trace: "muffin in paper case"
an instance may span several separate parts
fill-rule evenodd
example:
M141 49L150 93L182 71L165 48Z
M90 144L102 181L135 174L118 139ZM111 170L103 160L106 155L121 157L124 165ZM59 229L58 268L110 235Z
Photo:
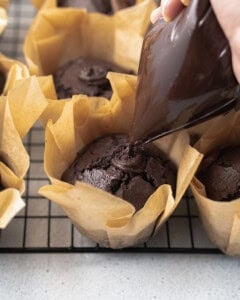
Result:
M10 58L0 53L0 71L5 78L4 77L4 82L2 91L0 91L2 95L6 95L10 89L11 90L13 88L16 81L22 79L28 78L30 75L28 69L24 64L19 61Z
M39 117L47 106L47 102L41 90L40 85L36 77L34 76L28 78L19 80L15 82L15 86L7 94L7 96L1 96L0 99L0 229L4 229L11 220L25 205L21 197L25 189L24 178L29 166L29 157L22 142L22 138L26 135L35 122Z
M155 6L153 0L146 0L132 8L122 10L111 16L97 13L87 13L86 10L66 8L53 8L41 10L37 15L25 39L24 48L25 57L31 73L38 75L48 75L53 73L66 63L80 57L85 57L102 60L131 71L137 73L143 39L150 22L150 15Z
M225 253L232 256L240 256L240 198L229 201L218 201L215 199L210 199L207 195L204 186L195 176L190 186L197 203L201 219L202 219L203 225L210 240ZM201 152L206 156L213 151L223 149L232 146L240 145L240 113L233 111L224 116L221 116L211 122L211 125L205 133L201 137L194 147Z
M58 7L57 0L31 0L31 1L36 8L39 9L41 8L42 9L54 8ZM115 12L121 8L121 1L124 2L121 0L110 0L111 4L113 7L114 12ZM136 4L133 6L135 6L141 3L146 0L136 0ZM85 0L88 1L90 0Z
M52 106L52 116L55 121L49 120L46 129L45 136L46 140L44 158L44 165L45 171L51 181L51 185L44 186L39 190L40 194L57 203L61 206L78 230L104 247L119 248L128 247L145 241L158 231L159 227L165 222L175 209L192 179L203 155L190 146L188 136L183 133L172 135L157 141L155 145L161 149L176 166L177 171L176 194L173 194L171 186L166 184L159 187L147 200L144 207L136 212L134 207L128 202L116 196L87 184L79 181L74 185L62 181L61 177L63 173L75 158L79 150L97 138L106 135L116 133L128 133L132 121L135 102L136 76L113 73L107 73L113 89L113 94L110 101L103 98L89 98L83 95L75 96L70 100L65 102L60 114L56 106ZM62 105L60 101L57 102Z

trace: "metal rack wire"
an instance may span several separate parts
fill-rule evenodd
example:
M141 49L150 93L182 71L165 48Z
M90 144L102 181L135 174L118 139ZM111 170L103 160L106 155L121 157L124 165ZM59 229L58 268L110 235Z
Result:
M221 253L211 243L207 238L198 217L197 210L194 200L191 194L187 192L182 202L174 214L162 228L158 234L147 243L132 248L121 250L114 250L102 248L79 233L74 227L61 208L40 196L37 192L40 187L48 183L48 180L43 170L44 131L40 125L36 125L31 131L24 141L25 146L31 158L31 165L26 177L26 192L24 198L26 202L26 206L12 221L6 229L0 232L0 253L6 252L10 253L25 252L126 252L187 253ZM0 48L3 53L13 58L23 60L22 45L26 32L31 22L35 12L28 0L13 0L9 10L9 24L3 36L0 41Z

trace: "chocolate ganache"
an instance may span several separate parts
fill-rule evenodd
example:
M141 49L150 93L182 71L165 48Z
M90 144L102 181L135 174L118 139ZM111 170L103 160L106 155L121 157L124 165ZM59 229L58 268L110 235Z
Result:
M212 117L228 111L236 106L237 99L239 95L239 86L232 70L231 51L227 40L219 24L208 0L192 0L189 6L181 12L174 21L164 24L160 21L152 28L145 38L140 62L136 101L135 113L130 135L132 143L140 140L150 141L182 128L191 126Z
M111 193L128 201L134 205L136 209L142 208L150 195L162 184L170 184L175 194L176 176L176 170L170 161L164 157L163 153L153 144L134 146L129 145L128 136L119 134L117 135L106 136L92 142L79 152L76 158L70 167L62 174L62 180L73 184L78 180L87 183Z
M106 77L108 72L113 72L126 73L131 74L132 72L119 67L111 63L105 61L87 58L79 58L69 62L64 65L57 70L53 75L54 83L56 88L57 94L59 99L72 97L73 95L82 94L92 97L97 96L106 97L104 98L110 99L112 95L112 89L109 81Z

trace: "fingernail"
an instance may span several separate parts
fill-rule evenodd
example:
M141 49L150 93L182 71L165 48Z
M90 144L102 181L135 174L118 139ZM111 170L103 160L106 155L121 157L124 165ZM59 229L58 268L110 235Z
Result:
M162 15L167 23L168 21L169 23L170 19L167 14L166 12L168 8L169 4L170 3L172 3L168 0L164 0L163 2L162 0L162 6L161 4L162 10L161 8L162 14Z
M162 10L160 6L159 8L155 9L151 14L150 19L153 24L159 19L162 18Z

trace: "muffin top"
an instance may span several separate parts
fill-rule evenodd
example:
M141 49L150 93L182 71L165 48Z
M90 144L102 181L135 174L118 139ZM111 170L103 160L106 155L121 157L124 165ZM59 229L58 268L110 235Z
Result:
M0 71L0 91L1 95L3 92L6 80L6 77L3 71Z
M206 189L207 196L211 199L221 201L232 200L240 197L240 146L232 146L212 153L207 156L203 161L200 167L200 170L197 175L198 179L203 183Z
M106 77L108 72L131 73L130 71L127 71L113 64L103 61L87 58L79 58L69 62L63 66L58 69L53 75L55 86L57 93L59 99L64 98L69 98L73 96L73 95L82 94L89 96L101 96L110 99L112 95L112 89L109 81Z
M134 0L58 0L56 4L60 7L70 7L81 8L85 8L90 12L97 12L105 14L111 14L113 13L115 9L121 9L134 5L136 1Z
M175 192L176 176L176 171L169 160L166 159L161 151L153 144L149 145L133 146L131 147L128 141L128 136L119 134L117 135L106 136L96 140L90 144L86 146L83 150L78 153L76 158L72 164L62 175L62 180L73 184L78 180L87 183L111 193L128 201L134 205L137 210L143 207L149 196L162 184L170 184Z

